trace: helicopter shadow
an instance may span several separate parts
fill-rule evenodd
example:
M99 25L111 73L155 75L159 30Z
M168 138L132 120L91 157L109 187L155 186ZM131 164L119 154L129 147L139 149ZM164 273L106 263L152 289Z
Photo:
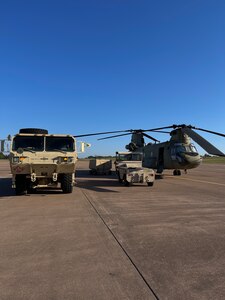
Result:
M118 191L116 191L110 188L111 187L115 187L119 186L119 185L116 179L114 172L110 175L91 175L88 170L77 170L76 172L77 186L83 189L89 190L97 192L103 192L118 193ZM81 179L83 180L78 180Z

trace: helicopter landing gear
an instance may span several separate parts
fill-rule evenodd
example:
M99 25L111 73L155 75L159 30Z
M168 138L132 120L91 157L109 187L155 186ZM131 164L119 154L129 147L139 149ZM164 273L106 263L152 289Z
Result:
M181 175L181 171L177 169L176 169L173 171L173 175L176 176L180 176Z

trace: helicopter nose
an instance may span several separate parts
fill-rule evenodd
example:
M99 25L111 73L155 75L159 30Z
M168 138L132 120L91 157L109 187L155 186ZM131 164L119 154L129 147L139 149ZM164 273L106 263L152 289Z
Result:
M187 162L189 164L194 168L198 166L202 163L202 159L200 155L198 154L194 156L193 155L185 154L185 159Z

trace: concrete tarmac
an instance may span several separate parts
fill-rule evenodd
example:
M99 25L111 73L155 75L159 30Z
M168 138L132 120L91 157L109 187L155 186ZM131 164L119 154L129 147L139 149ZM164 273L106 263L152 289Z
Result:
M35 299L161 299L178 300L225 299L225 165L203 165L180 176L171 176L172 172L166 171L163 179L156 180L153 188L141 184L128 187L121 185L115 176L91 176L88 172L88 162L80 161L78 165L77 183L72 194L64 194L59 190L38 191L34 194L17 196L11 188L10 169L7 161L0 161L0 300Z

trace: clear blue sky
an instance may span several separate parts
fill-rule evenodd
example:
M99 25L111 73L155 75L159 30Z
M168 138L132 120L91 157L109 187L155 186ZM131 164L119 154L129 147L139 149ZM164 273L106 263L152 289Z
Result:
M224 133L225 125L225 0L146 0L142 1L124 0L67 0L63 1L51 0L8 0L0 3L0 14L0 138L17 133L19 128L28 127L46 128L52 133L82 134L92 132L142 128L151 128L178 123L184 123ZM129 140L129 136L100 142L95 138L84 138L93 145L85 155L102 154L111 154L118 150L124 150L124 146ZM225 153L225 138L202 134ZM168 140L168 136L154 135L162 141Z

